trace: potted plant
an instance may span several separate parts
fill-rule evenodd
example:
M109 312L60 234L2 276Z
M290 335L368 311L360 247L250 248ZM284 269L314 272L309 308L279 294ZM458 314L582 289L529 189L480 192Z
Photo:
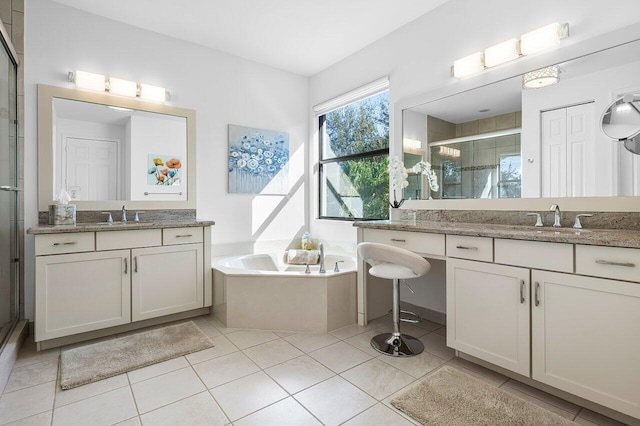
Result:
M392 222L398 222L401 218L401 212L400 208L404 202L404 198L402 197L403 189L408 186L408 179L407 181L408 174L402 162L397 156L389 156L388 168L389 178L393 193L393 201L388 203L390 207L389 216L389 220ZM396 190L400 190L401 198L398 202Z

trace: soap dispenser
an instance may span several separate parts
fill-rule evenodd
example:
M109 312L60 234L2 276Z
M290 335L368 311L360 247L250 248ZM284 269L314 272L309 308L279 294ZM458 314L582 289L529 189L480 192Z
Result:
M311 241L311 237L309 232L304 232L301 239L301 245L302 249L307 250L311 250L312 246Z

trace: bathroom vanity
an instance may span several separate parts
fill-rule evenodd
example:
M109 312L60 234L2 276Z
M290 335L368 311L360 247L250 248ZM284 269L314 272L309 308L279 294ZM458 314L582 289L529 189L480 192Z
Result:
M35 234L36 271L35 286L35 341L40 349L115 333L180 318L205 314L212 303L210 236L212 221L194 220L176 221L81 224L70 226L39 225L28 230L28 234Z
M640 370L638 366L640 350L640 232L624 230L577 230L569 228L536 227L436 222L418 222L414 225L379 222L358 222L358 242L368 241L388 244L408 249L428 258L443 259L446 263L447 345L457 350L460 357L466 354L518 379L528 378L533 386L542 384L640 419ZM367 273L366 264L359 258L358 307L360 325L386 312L390 306L390 287L376 282Z

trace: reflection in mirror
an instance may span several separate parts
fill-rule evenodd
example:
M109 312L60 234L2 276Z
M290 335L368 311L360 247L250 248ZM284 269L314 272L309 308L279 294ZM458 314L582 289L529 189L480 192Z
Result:
M53 98L54 176L54 193L58 194L64 187L74 201L129 200L186 200L187 188L186 166L187 160L187 118L59 98Z
M610 104L603 114L601 121L601 127L604 134L610 138L619 141L623 141L626 149L635 154L640 154L640 140L636 139L640 132L640 95L636 94L627 94Z
M613 142L600 131L599 114L615 99L640 90L640 41L634 41L559 64L560 80L557 84L534 90L522 90L523 78L518 76L412 107L403 111L404 162L408 170L419 161L430 162L438 180L437 191L430 190L424 174L413 173L404 196L408 199L426 199L617 196L640 195L640 162L619 143Z

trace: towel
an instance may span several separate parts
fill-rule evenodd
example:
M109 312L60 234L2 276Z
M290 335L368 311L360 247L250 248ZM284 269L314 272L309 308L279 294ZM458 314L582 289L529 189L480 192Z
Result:
M285 263L292 264L305 264L316 265L319 260L319 250L296 250L292 249L287 251L284 259Z

